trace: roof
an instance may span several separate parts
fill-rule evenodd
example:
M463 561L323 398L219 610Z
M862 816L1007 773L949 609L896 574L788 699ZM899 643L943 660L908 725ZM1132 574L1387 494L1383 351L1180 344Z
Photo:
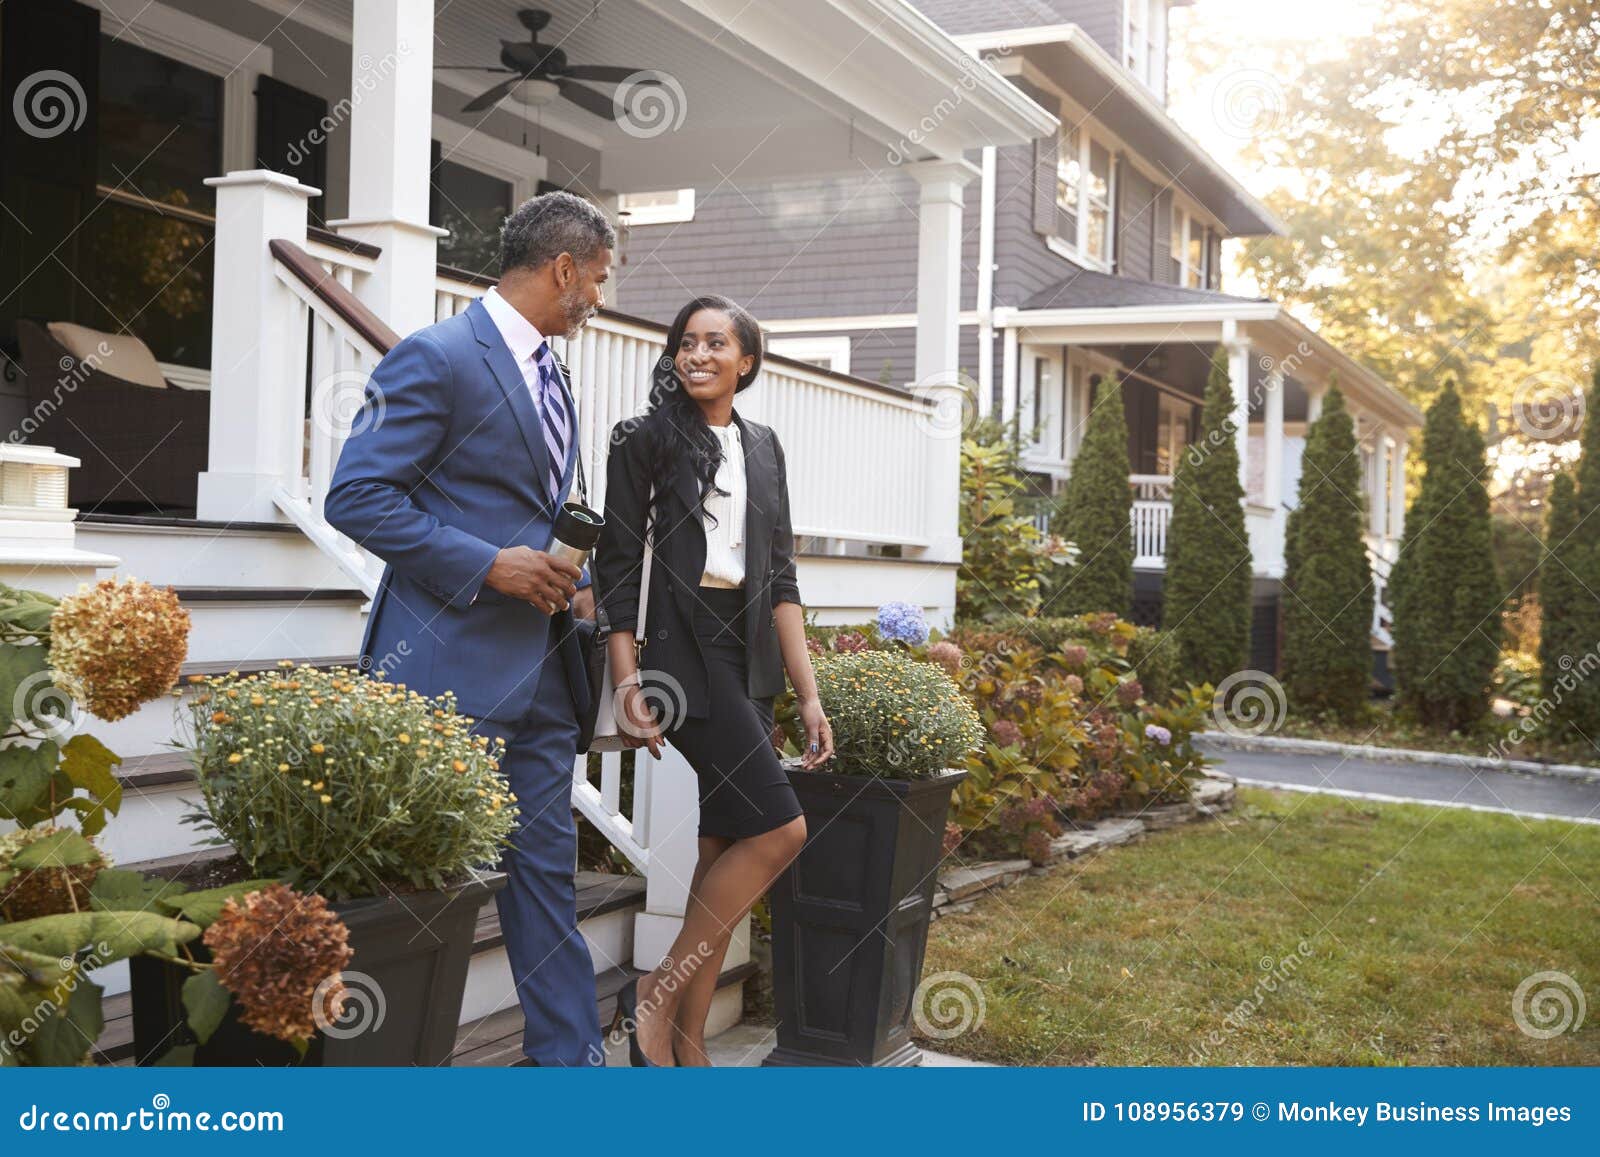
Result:
M1032 64L1144 160L1164 172L1172 184L1213 214L1233 236L1283 234L1287 230L1279 218L1177 124L1158 99L1075 23L958 35L954 39L972 54L1004 53L1001 67L1018 58Z
M1050 309L1127 307L1213 303L1218 304L1252 304L1266 302L1265 298L1249 298L1213 291L1153 282L1087 270L1078 270L1061 281L1037 292L1023 302L1021 308L1027 310Z

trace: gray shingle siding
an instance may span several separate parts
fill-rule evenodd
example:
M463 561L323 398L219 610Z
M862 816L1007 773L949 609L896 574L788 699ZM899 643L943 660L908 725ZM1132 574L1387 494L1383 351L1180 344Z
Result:
M975 32L1066 24L1077 24L1115 58L1120 59L1121 42L1124 20L1124 0L1004 0L998 3L993 0L912 0L912 4L948 33L956 35Z

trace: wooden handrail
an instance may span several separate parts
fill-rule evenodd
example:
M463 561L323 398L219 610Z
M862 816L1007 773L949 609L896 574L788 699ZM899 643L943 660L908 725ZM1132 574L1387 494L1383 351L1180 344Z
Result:
M300 246L286 239L271 239L268 249L276 260L340 319L376 350L380 357L387 354L400 340L399 335L340 283Z
M357 256L375 259L381 256L382 250L380 246L345 236L331 230L308 224L307 231L308 240L345 251Z

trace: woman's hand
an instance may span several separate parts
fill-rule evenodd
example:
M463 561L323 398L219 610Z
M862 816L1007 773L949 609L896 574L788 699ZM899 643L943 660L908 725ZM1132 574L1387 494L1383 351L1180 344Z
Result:
M662 739L660 729L639 684L635 681L618 688L617 692L621 700L618 716L618 725L625 747L632 749L647 747L654 758L660 758Z
M831 727L818 699L799 700L797 707L806 734L805 749L802 754L802 768L813 769L827 762L834 753L834 741Z

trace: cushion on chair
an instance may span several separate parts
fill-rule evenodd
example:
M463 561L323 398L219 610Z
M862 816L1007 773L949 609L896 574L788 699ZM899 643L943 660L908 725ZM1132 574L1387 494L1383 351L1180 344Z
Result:
M168 384L151 350L142 340L132 334L110 334L72 323L52 322L46 326L50 334L76 361L86 362L95 369L127 382L153 388L167 388Z

